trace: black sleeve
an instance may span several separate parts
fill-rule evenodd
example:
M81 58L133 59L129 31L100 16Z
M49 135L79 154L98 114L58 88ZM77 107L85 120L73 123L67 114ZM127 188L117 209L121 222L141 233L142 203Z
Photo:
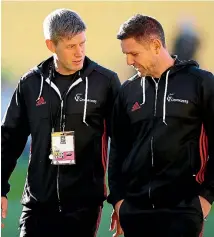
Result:
M202 116L202 120L208 140L208 156L209 154L208 160L205 171L204 182L202 183L202 187L200 195L210 202L211 203L211 205L214 200L214 77L211 73L203 71L203 79L201 87L201 100Z
M16 165L18 159L22 153L26 144L29 133L29 128L24 101L22 93L21 82L20 82L15 91L13 95L10 103L2 122L1 131L1 153L2 175L2 185L1 196L6 196L10 189L10 186L8 182L11 175Z
M123 91L121 86L121 89L115 103L113 111L112 120L112 133L110 151L109 159L108 174L108 179L110 194L106 200L114 206L119 201L125 198L125 185L123 181L122 170L122 166L124 161L128 154L130 147L131 142L129 140L130 136L129 135L130 123L129 118L126 112L123 99Z
M116 98L118 94L119 90L121 86L121 84L117 74L115 73L111 80L109 88L108 99L108 103L106 112L107 112L106 120L107 132L107 136L110 137L111 137L111 120L113 108L115 101Z

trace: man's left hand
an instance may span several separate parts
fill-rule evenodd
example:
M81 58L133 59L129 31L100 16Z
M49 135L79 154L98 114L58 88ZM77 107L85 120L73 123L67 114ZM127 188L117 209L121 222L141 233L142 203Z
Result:
M203 214L203 216L205 219L208 215L211 209L211 205L206 199L201 196L199 196L200 201Z

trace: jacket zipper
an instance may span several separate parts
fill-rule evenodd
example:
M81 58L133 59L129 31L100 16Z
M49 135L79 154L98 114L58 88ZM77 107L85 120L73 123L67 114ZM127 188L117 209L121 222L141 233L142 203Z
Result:
M60 131L62 127L63 132L65 128L65 114L63 114L63 112L64 104L63 99L59 90L56 85L52 82L51 83L51 87L55 90L59 97L61 102L60 120ZM59 182L60 174L60 169L58 164L57 171L57 195L59 207L59 212L63 211L62 210L60 196ZM81 82L82 82L82 78L80 78L73 83L71 85L66 93L65 100L67 96L71 89L77 85ZM50 81L48 77L46 80L47 83L50 83ZM53 127L52 129L54 129Z
M157 100L158 86L160 78L157 83L154 79L153 79L155 83L155 105L154 116L156 116L157 104Z
M153 146L153 138L152 136L151 143L151 147L152 161L152 170L154 166L154 159ZM149 198L151 201L151 185L152 187L151 182L150 180L149 193ZM153 210L155 208L154 203L152 203Z
M155 105L154 112L154 116L156 116L157 108L157 99L158 87L160 78L157 83L153 78L153 80L155 84ZM151 141L151 154L152 158L151 156L152 160L151 159L152 170L154 167L154 150L153 148L154 136L152 136ZM149 192L149 198L151 201L151 192L152 186L150 181ZM154 210L155 206L154 203L152 203L152 207Z

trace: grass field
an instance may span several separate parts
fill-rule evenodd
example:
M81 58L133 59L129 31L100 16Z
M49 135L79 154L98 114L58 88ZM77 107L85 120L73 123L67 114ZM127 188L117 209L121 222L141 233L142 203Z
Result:
M20 159L20 160L12 176L10 181L11 185L11 191L8 196L9 202L8 214L7 219L3 222L5 223L5 227L2 231L2 237L17 237L19 236L18 227L19 215L20 217L22 206L21 208L20 200L22 193L26 174L27 166L27 162ZM113 233L109 231L110 216L111 214L112 208L109 204L105 203L102 216L101 223L98 233L97 237L111 237ZM207 221L205 224L205 228L204 237L214 237L214 211L213 209Z

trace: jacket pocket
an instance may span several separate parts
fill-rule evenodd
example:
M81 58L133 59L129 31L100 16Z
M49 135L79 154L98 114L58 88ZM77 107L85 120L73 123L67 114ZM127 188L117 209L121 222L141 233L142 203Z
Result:
M193 202L192 203L195 208L198 212L201 217L204 218L203 216L203 212L200 200L198 194L193 200Z

